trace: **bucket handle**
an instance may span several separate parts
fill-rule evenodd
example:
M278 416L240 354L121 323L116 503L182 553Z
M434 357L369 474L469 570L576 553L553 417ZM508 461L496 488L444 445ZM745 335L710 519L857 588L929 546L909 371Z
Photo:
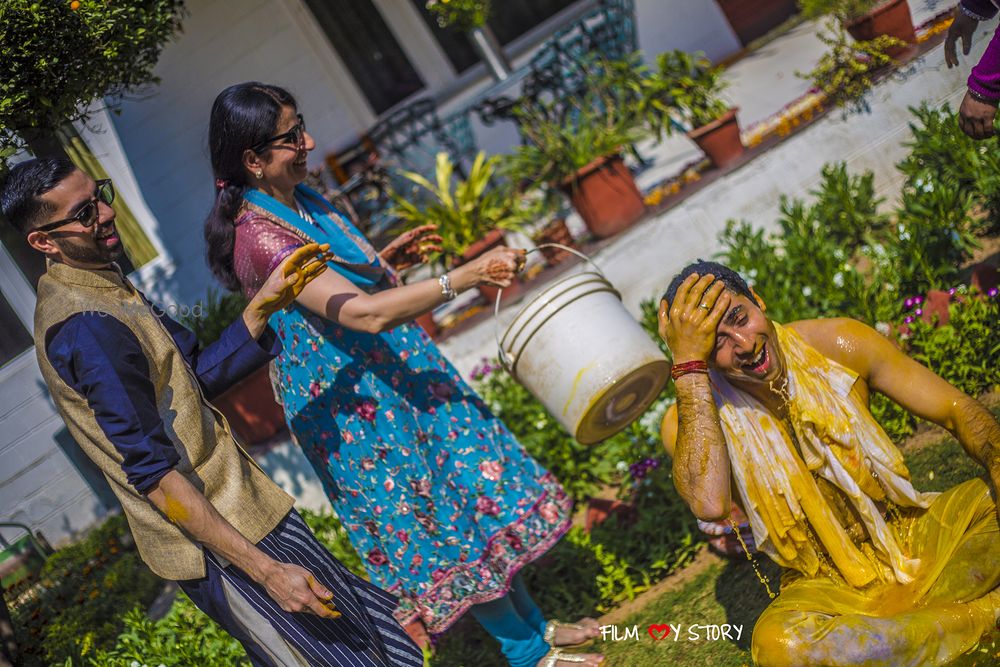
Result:
M500 288L498 292L494 307L494 330L498 353L498 358L502 366L509 372L512 370L512 362L502 348L500 341L500 336L498 320L503 288ZM576 249L557 243L544 243L538 245L534 248L527 251L526 255L546 247L554 247L566 251L579 257L592 265L602 277L605 277L599 266L589 257Z

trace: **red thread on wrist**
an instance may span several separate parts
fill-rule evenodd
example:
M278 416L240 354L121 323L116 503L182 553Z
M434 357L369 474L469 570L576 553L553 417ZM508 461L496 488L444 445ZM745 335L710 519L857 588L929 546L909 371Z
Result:
M709 371L707 362L700 360L694 360L673 365L671 369L671 377L675 381L682 376L693 373L708 375Z

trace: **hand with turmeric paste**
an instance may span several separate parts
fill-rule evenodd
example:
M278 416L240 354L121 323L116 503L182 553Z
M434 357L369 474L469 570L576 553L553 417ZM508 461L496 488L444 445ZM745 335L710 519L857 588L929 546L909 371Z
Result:
M725 285L710 274L703 275L691 274L681 284L672 303L668 306L666 301L662 301L659 316L659 333L667 344L676 363L698 360L707 361L715 348L717 328L732 299L724 290Z
M270 597L276 601L283 610L290 612L304 612L327 618L338 618L342 615L336 609L332 600L333 594L326 587L319 583L309 571L297 565L274 561L261 582Z
M326 270L325 252L329 249L329 244L310 243L295 250L272 272L262 287L250 302L244 311L244 320L252 336L256 338L262 333L271 315L287 306L295 300L307 285Z
M267 593L284 611L296 613L311 613L324 618L338 618L340 614L333 605L333 594L317 580L309 570L294 564L281 562L270 557L236 530L186 477L174 469L161 478L147 496L150 502L170 520L198 542L243 570L254 581L264 587Z
M674 478L678 492L699 519L715 520L728 514L731 505L730 488L731 479L730 466L724 437L719 426L719 418L712 396L708 375L693 372L675 379L678 426L676 431L677 445L672 450ZM659 333L668 345L676 363L711 360L715 351L721 321L732 301L732 295L724 290L725 285L711 274L692 273L682 281L671 300L662 299L659 313Z

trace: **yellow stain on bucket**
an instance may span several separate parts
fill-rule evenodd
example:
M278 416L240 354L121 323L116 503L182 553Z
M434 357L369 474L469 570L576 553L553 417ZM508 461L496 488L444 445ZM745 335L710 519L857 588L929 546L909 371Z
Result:
M563 416L567 415L571 404L574 398L580 383L584 374L593 366L593 362L579 370L573 381L569 395L563 409Z

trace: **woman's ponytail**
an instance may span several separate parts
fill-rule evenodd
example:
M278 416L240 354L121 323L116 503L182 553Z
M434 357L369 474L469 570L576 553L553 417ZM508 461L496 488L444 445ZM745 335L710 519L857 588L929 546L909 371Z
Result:
M242 163L245 151L274 135L283 107L296 107L295 99L285 90L275 86L253 82L233 85L221 92L213 104L209 129L209 148L216 185L215 202L204 223L204 235L207 246L207 261L214 276L229 290L238 291L242 288L234 268L235 221L248 185L246 171Z

